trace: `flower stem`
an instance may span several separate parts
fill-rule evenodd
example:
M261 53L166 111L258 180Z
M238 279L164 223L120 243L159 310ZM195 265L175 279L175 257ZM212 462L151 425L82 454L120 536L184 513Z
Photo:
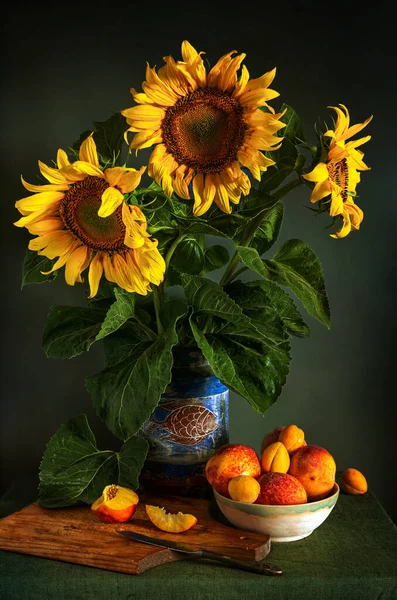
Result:
M164 332L163 327L161 323L160 316L160 306L159 289L156 285L153 288L153 299L157 325L158 335L160 335Z
M166 268L167 266L168 268L171 259L177 247L181 241L185 238L187 234L182 234L182 233L178 235L178 236L174 241L170 247L165 257Z

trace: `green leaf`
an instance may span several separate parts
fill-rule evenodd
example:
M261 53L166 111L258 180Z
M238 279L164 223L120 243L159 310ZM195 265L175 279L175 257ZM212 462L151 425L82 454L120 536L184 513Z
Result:
M170 265L168 265L165 275L165 285L168 287L175 286L179 286L182 284L181 275Z
M260 191L267 193L278 188L281 184L294 170L298 155L296 147L288 138L285 138L282 143L281 147L277 150L265 153L267 156L276 162L276 165L268 168L263 174L259 185Z
M245 319L241 309L227 294L218 283L203 277L195 276L191 277L184 275L182 278L186 296L188 300L193 307L196 314L201 313L219 317L227 321L237 321Z
M51 306L43 335L42 345L47 357L64 359L67 358L72 358L88 350L95 341L100 330L105 314L104 310L87 307Z
M209 272L221 268L228 263L229 259L229 253L226 247L219 245L214 245L206 249L204 257L204 271Z
M187 314L188 310L188 305L184 301L176 299L178 300L170 300L163 303L160 308L160 319L164 329L172 328L174 323L178 322L181 318Z
M176 330L177 321L181 317L176 317L174 322L155 341L148 339L129 348L130 354L122 361L107 368L96 375L86 378L86 388L92 395L93 403L98 415L106 424L112 433L121 439L126 439L137 432L150 416L157 405L162 394L171 380L171 370L173 362L172 348L178 341Z
M246 283L247 286L256 288L259 286L265 293L269 303L271 304L278 315L282 320L287 331L292 335L299 337L308 337L310 334L310 329L303 319L294 302L287 292L271 281L267 280L263 280L259 281L251 281Z
M300 118L292 107L284 103L279 111L282 112L286 109L286 113L282 117L281 121L286 124L286 127L281 130L280 133L281 136L290 140L295 143L299 140L305 141L305 139L301 121Z
M266 260L267 278L275 282L290 288L303 304L308 313L328 327L330 327L330 308L326 290L324 276L320 261L312 249L303 241L296 239L292 239L285 242L280 248L272 260Z
M200 234L207 234L216 236L221 237L227 237L224 232L223 232L211 225L210 221L203 220L197 217L187 218L180 217L176 217L175 220L181 233Z
M69 420L66 424L62 425L49 441L40 465L39 482L39 503L44 507L55 508L84 503L90 504L100 497L105 486L112 484L118 484L134 489L138 489L138 478L146 457L148 446L146 441L140 437L132 437L124 443L119 453L112 451L100 451L97 447L95 437L89 426L86 415L81 415Z
M249 323L249 319L225 323L223 320L213 317L211 329L206 333L201 330L194 316L190 316L190 323L196 342L199 346L216 376L231 390L245 398L256 411L262 414L277 400L289 371L289 363L290 359L288 342L276 345L263 339L258 340L257 330Z
M22 270L22 277L21 290L26 285L30 284L48 282L54 280L58 274L57 270L47 275L43 275L42 272L49 272L57 259L51 260L46 257L38 255L36 251L27 250L24 260Z
M124 141L124 133L128 128L125 117L121 113L117 112L105 121L93 121L94 131L93 138L97 147L97 151L100 156L103 166L116 163L117 156L119 157ZM78 140L72 144L71 147L77 154L82 143L93 130L83 132Z
M279 202L269 210L261 220L259 227L256 230L253 238L249 245L257 250L259 255L261 255L268 251L278 239L282 224L284 212L284 205L280 202ZM241 234L239 240L235 239L235 243L241 240Z
M96 337L96 340L100 340L118 329L130 318L134 316L135 302L135 294L120 288L116 288L114 289L116 300L109 309L103 322L100 330Z
M322 268L319 260L311 248L302 241L294 239L286 242L282 245L272 260L261 260L257 252L254 248L237 247L236 249L241 260L246 266L264 278L290 288L303 304L309 314L330 328L330 310Z
M252 285L238 281L230 284L226 289L231 298L240 306L243 312L250 320L263 337L275 344L279 344L288 341L288 335L285 329L283 321L275 310L264 290L258 285Z
M102 340L105 356L105 360L106 368L120 363L135 352L136 352L137 346L141 347L150 344L151 340L144 329L137 323L128 322L114 333L110 334Z
M170 263L175 270L181 273L197 274L202 271L204 264L204 254L197 240L193 237L189 237L183 239L178 245L172 256Z

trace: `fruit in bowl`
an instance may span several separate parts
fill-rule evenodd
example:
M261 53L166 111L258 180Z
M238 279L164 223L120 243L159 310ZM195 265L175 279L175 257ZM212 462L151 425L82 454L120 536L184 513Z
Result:
M250 476L246 475L240 475L230 480L228 487L228 491L231 498L241 502L252 503L256 501L258 497L261 490L261 487L258 481L254 478Z
M307 445L297 450L291 458L291 463L288 473L298 479L305 489L307 493L308 501L316 501L327 497L330 493L334 486L336 471L336 464L332 455L325 449L316 445Z
M225 497L229 497L228 485L231 480L236 477L242 475L247 475L257 479L261 473L261 468L259 460L255 451L252 447L242 444L234 443L225 445L218 449L209 459L206 464L205 473L207 480L214 489Z
M260 487L260 492L255 504L270 505L292 505L303 504L307 502L307 494L302 484L294 477L286 473L282 473L273 472L261 475L258 480Z
M222 513L231 524L240 529L271 535L271 542L289 542L299 540L308 536L325 521L335 506L339 496L339 487L336 482L333 489L328 497L318 501L292 505L282 504L277 505L239 502L223 496L214 490L215 500ZM272 473L267 475L273 476L278 474Z
M287 473L289 469L290 465L290 459L289 454L287 449L282 442L277 441L271 444L265 448L262 454L261 459L261 465L264 472L266 473L270 472Z

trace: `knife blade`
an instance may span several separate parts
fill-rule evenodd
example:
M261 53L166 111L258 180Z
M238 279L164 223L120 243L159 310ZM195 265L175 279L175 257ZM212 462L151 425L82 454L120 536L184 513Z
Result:
M173 551L183 553L195 558L202 558L214 560L230 566L264 575L282 575L282 570L276 565L261 561L235 559L229 556L206 550L189 544L151 537L129 530L116 530L117 533L135 541L169 549Z

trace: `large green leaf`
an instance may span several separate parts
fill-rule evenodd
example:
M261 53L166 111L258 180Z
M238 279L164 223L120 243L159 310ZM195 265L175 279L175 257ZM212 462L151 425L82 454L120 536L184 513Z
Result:
M308 245L300 240L292 239L282 245L272 260L261 260L255 248L237 247L236 249L241 260L246 266L264 278L290 288L302 303L310 315L317 319L329 328L330 324L330 309L325 286L325 280L319 259Z
M226 247L219 245L215 244L205 250L204 263L204 268L205 272L210 272L217 269L221 268L227 264L229 260L229 253Z
M134 316L135 302L135 294L120 288L115 288L114 291L116 300L109 309L103 322L100 330L96 337L96 340L100 340L118 329L129 319Z
M298 157L298 153L296 147L292 141L286 138L282 141L281 147L277 150L265 154L277 163L273 166L268 168L266 172L263 173L259 186L260 190L266 194L275 189L293 172Z
M277 240L280 232L284 213L284 207L283 203L279 202L267 212L261 221L259 226L256 230L253 238L250 243L250 246L256 249L260 256L269 250Z
M260 285L252 285L241 281L237 281L230 284L226 289L228 294L242 309L244 314L249 317L251 321L263 337L275 344L279 344L288 341L288 336L281 318L276 311L265 292Z
M202 249L195 237L185 237L177 246L172 256L170 264L177 271L181 273L197 274L202 271L204 264L204 254Z
M121 113L117 112L105 121L93 121L94 131L93 138L97 147L97 151L100 156L102 165L112 165L120 154L124 141L124 134L128 127L125 117ZM72 144L71 148L77 154L82 143L93 130L83 132L78 140Z
M275 282L290 288L303 304L308 313L328 327L330 327L330 307L326 290L324 276L320 261L314 252L304 241L292 239L285 242L279 249L273 259L265 261L268 272L267 278Z
M129 438L123 445L120 452L98 450L94 434L89 426L86 415L81 415L69 420L66 424L62 425L49 441L40 465L39 482L39 503L43 506L50 508L55 508L84 503L90 504L100 497L105 486L112 484L117 484L134 489L138 488L138 478L146 457L148 446L146 441L138 436Z
M64 359L67 358L72 358L88 350L95 341L100 330L105 314L105 310L88 307L52 306L49 313L43 335L42 345L47 357Z
M290 359L288 342L276 345L264 339L258 340L258 331L250 323L248 318L234 322L226 322L216 317L212 318L210 330L204 333L193 314L189 319L196 342L204 354L216 376L231 390L245 398L256 411L262 414L277 400L288 373Z
M301 121L300 118L293 108L287 104L283 104L280 110L280 112L286 111L281 120L282 122L286 124L286 127L281 130L280 133L281 136L290 140L295 143L300 140L304 141L305 139Z
M129 347L130 353L124 360L107 368L96 375L86 378L86 388L92 395L93 403L98 415L118 438L125 440L138 431L149 417L158 403L161 396L171 379L171 370L173 362L172 348L178 341L176 330L177 322L182 315L177 314L173 323L154 341L150 339Z
M213 281L200 276L183 276L182 278L186 295L196 314L200 313L219 317L227 321L237 321L246 319L243 314L241 309L229 296L220 285Z
M38 255L38 253L28 249L26 252L22 269L22 276L21 289L26 285L30 284L47 282L55 279L58 273L57 270L48 275L44 275L41 273L50 271L56 259L51 260L46 257Z
M152 343L145 330L137 322L128 322L115 332L107 336L102 340L105 356L105 360L106 368L120 363L132 354L133 354L137 346L142 347L151 343Z
M250 288L255 288L260 287L266 295L267 299L283 322L286 329L290 334L299 337L308 337L310 334L310 329L303 319L293 300L286 291L273 282L268 280L261 280L257 281L250 281L245 284Z

